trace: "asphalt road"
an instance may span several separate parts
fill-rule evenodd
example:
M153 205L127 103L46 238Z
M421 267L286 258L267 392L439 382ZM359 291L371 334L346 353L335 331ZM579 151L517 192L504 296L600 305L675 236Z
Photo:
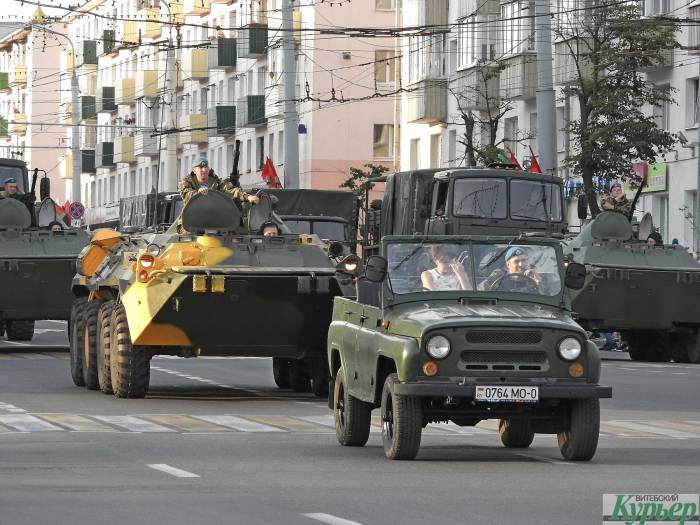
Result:
M284 524L379 525L410 524L600 524L603 493L698 493L700 489L700 413L698 408L700 366L630 362L620 353L604 363L603 383L614 386L614 399L602 401L602 433L597 456L589 463L562 462L554 436L537 436L532 447L524 451L503 449L493 423L481 424L474 429L432 424L425 433L417 461L394 462L384 459L377 420L366 448L341 448L335 440L330 413L324 401L275 389L269 359L153 359L150 396L143 400L122 400L73 386L69 374L64 332L65 323L41 322L33 344L12 344L0 339L0 525L83 524Z

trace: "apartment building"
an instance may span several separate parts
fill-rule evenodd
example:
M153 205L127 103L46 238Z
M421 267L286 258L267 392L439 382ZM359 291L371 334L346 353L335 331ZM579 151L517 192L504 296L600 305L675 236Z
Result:
M530 158L530 146L537 155L537 110L535 102L537 82L534 24L534 3L530 0L403 0L400 12L401 26L407 27L428 25L446 30L405 36L399 39L402 51L401 72L405 86L414 90L402 95L399 120L401 141L399 162L402 169L465 166L464 147L460 142L464 132L458 100L463 110L474 111L483 116L485 96L509 100L512 109L505 114L499 126L499 135L522 162ZM697 156L700 152L698 132L698 51L675 49L668 53L666 65L646 70L647 78L660 85L668 85L675 89L676 103L647 109L664 129L685 134L689 142L652 166L638 165L634 170L650 173L649 183L637 207L640 212L650 212L665 241L676 238L686 246L695 246L692 215L697 197ZM562 87L572 80L573 70L563 43L555 39L553 43L553 76L556 92L556 124L557 162L560 167L570 149L570 139L564 131L565 123L578 115L575 101L562 96ZM700 19L700 6L674 0L643 0L640 4L641 16L664 15ZM575 23L570 14L579 3L569 0L558 0L552 4L555 25ZM682 46L699 46L700 28L686 24L676 38ZM483 61L499 61L505 68L487 84L479 80L478 71L483 70ZM569 207L569 223L576 227L579 223L574 202ZM477 144L486 141L485 130L476 129L475 134ZM562 167L556 172L563 177L570 175ZM581 182L571 179L570 187Z
M193 159L205 153L216 174L228 177L233 164L235 140L241 140L240 170L242 186L262 185L261 169L269 156L284 183L284 150L281 27L282 0L233 1L229 0L93 0L63 20L76 49L77 58L66 48L62 58L62 116L70 121L70 75L75 67L80 83L82 194L92 223L116 218L120 196L174 189L177 181L189 173ZM393 103L390 96L358 101L362 97L393 89L394 38L351 38L343 34L321 35L314 28L340 26L395 26L396 14L393 0L348 3L303 3L294 10L296 54L296 90L299 98L308 98L296 105L299 113L300 187L335 188L349 175L349 168L369 162L391 164L393 153ZM173 91L166 88L167 41L174 43ZM171 167L165 150L168 133L176 132L177 154ZM70 178L72 158L67 149L63 161L63 176ZM349 102L325 102L335 93ZM166 125L173 118L175 130Z
M58 170L58 166L63 147L64 132L56 118L56 109L59 97L56 88L46 85L57 72L58 49L54 45L53 39L42 31L43 13L38 8L31 17L31 24L18 22L0 23L0 157L25 160L29 167L46 170L52 181L52 194L56 200L62 202L65 197ZM49 30L54 26L48 25Z

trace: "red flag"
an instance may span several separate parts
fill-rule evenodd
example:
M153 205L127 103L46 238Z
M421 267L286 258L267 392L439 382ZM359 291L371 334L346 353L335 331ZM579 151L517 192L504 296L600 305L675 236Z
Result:
M541 174L542 172L541 168L533 151L531 147L532 146L529 146L531 157L530 167L529 167L528 171L533 173L537 173Z
M65 217L66 217L69 222L72 218L70 211L70 202L68 201L67 200L64 204L63 208L65 212Z
M509 159L511 163L511 164L515 165L518 169L522 170L522 168L519 163L516 157L510 148L510 147L505 148L507 149L509 155Z
M261 174L263 180L267 183L269 188L283 188L280 182L275 168L272 162L268 156Z

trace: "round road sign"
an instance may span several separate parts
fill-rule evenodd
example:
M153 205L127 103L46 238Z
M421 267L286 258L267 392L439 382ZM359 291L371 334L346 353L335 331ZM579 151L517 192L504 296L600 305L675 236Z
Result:
M72 202L69 207L71 218L76 219L81 219L85 212L85 208L83 204L79 202Z

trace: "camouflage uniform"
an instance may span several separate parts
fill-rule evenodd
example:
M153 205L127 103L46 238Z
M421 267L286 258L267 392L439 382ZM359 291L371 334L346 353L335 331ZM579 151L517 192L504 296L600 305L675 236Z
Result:
M614 205L613 209L607 210L609 209L602 208L602 211L612 211L624 214L624 215L629 216L631 209L632 203L628 200L626 196L622 195L621 199L617 200L610 196L607 197L601 201L601 208L604 203L608 202Z
M211 190L215 190L220 191L228 195L233 199L245 202L248 198L249 194L243 191L240 187L236 187L228 181L222 180L210 172L207 187ZM179 191L185 204L196 194L202 186L198 182L195 174L192 172L181 181L178 186Z

